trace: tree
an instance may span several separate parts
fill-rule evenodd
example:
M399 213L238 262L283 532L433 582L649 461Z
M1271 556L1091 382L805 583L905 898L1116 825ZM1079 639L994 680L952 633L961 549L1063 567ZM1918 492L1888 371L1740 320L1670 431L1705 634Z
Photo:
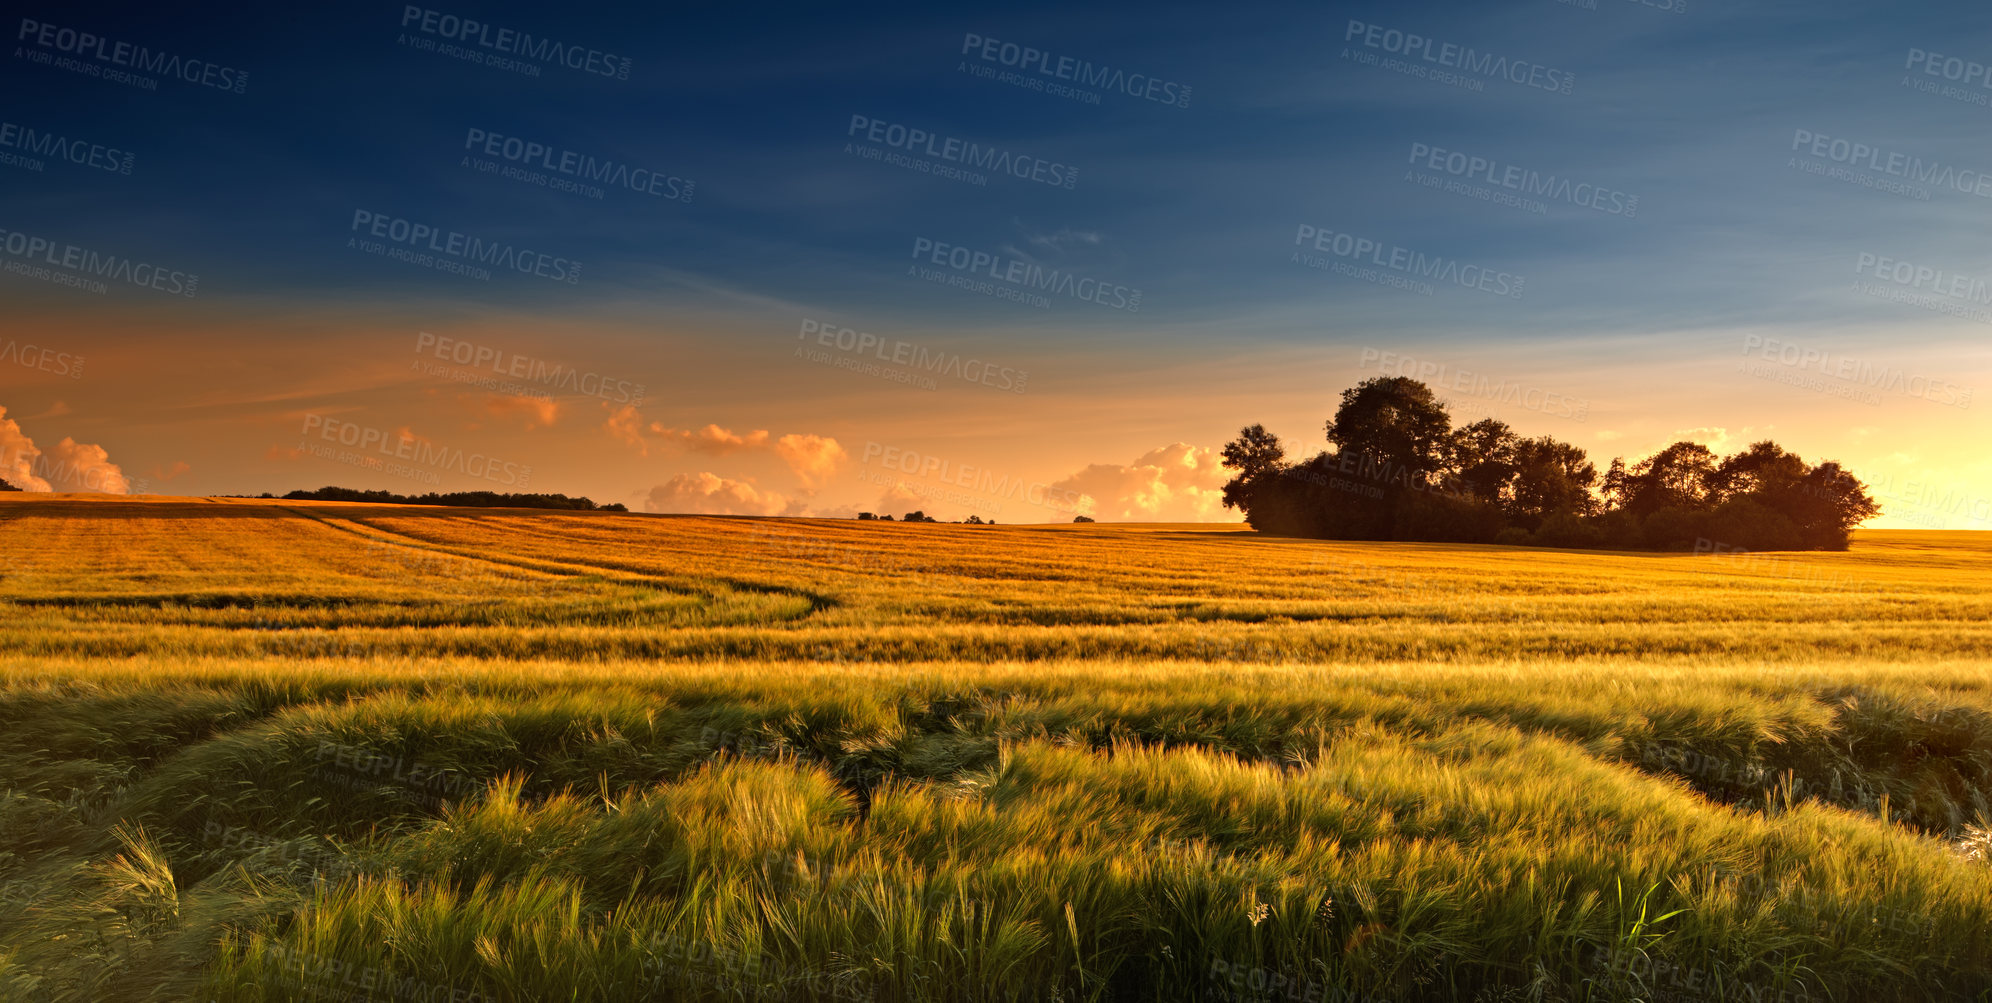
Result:
M1511 482L1518 470L1516 453L1517 437L1508 424L1488 417L1454 430L1445 442L1447 466L1459 489L1490 502L1501 503L1508 494Z
M1426 385L1407 377L1373 377L1342 393L1340 407L1326 426L1326 438L1343 454L1352 454L1362 465L1366 477L1406 487L1426 486L1444 470L1450 425L1450 415Z
M906 513L900 521L908 523L932 523L939 521L935 518L925 515L923 510L917 510Z
M1090 517L1082 515L1077 515L1072 522L1076 523L1094 523L1096 520Z
M1798 525L1805 546L1819 549L1846 550L1852 529L1881 512L1880 508L1861 481L1834 461L1826 461L1809 471L1791 497L1792 511L1788 513Z
M1625 479L1626 495L1625 509L1642 518L1665 507L1693 511L1711 508L1716 498L1716 465L1713 453L1704 445L1688 441L1678 441L1631 468Z
M1706 445L1681 440L1630 466L1619 456L1602 475L1581 448L1548 436L1522 438L1502 420L1482 419L1453 430L1445 405L1423 384L1404 377L1376 377L1344 391L1326 432L1331 449L1290 463L1280 440L1260 425L1248 425L1222 451L1224 465L1238 473L1224 486L1225 505L1243 510L1248 524L1260 533L1318 539L1526 543L1550 546L1703 551L1708 540L1746 549L1846 548L1852 528L1880 511L1859 480L1829 462L1815 468L1771 441L1762 441L1719 461Z
M0 492L21 491L21 489L0 478Z
M1614 457L1601 482L1600 491L1602 498L1602 507L1609 511L1618 511L1624 509L1630 497L1631 488L1623 457Z
M1507 508L1511 517L1534 526L1553 515L1566 514L1581 516L1591 515L1596 506L1592 491L1599 474L1582 449L1547 436L1518 440L1513 450L1515 473Z
M1277 474L1284 466L1285 449L1278 437L1258 423L1241 429L1239 438L1226 445L1221 453L1223 466L1240 471L1224 485L1222 498L1225 508L1249 509L1249 493L1268 476Z
M1242 476L1250 477L1277 470L1284 460L1284 447L1278 437L1258 423L1241 429L1239 438L1228 444L1222 450L1222 462L1225 467L1238 469Z
M1809 466L1797 455L1787 452L1772 441L1765 440L1753 444L1746 450L1724 459L1716 469L1712 481L1713 492L1721 500L1757 496L1760 501L1769 501L1784 496L1799 486L1810 471Z

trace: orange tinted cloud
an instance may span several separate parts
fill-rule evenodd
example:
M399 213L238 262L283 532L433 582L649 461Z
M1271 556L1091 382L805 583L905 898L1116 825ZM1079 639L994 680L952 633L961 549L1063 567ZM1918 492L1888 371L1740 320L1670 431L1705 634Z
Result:
M849 458L846 451L835 439L811 434L787 434L775 444L775 450L790 467L807 488L813 490L819 487L836 472L837 468Z
M550 398L533 398L499 394L485 394L474 406L478 411L493 418L500 419L523 417L525 430L529 431L553 425L559 415L560 405Z
M1056 491L1074 491L1082 496L1080 512L1107 520L1188 521L1224 521L1228 515L1222 504L1222 487L1229 477L1216 450L1179 442L1145 453L1128 465L1092 464L1051 486Z
M636 449L640 456L648 456L648 447L642 435L642 417L634 405L625 405L619 408L614 408L601 427L611 437ZM604 401L603 407L608 410L611 406Z
M110 462L107 450L100 445L75 442L70 436L45 449L39 448L18 423L6 417L6 409L0 406L0 478L25 491L46 492L99 492L113 494L130 494L131 484L118 465Z
M794 503L780 493L762 490L747 482L727 479L709 472L681 474L651 489L644 503L644 510L653 513L684 513L764 516L793 514Z
M152 479L164 482L173 480L191 471L191 465L183 461L177 461L169 467L163 467L156 465L149 471Z
M765 430L752 431L743 435L732 432L715 424L709 424L698 430L676 430L667 428L658 423L652 423L650 430L653 434L693 451L714 455L726 455L743 450L759 449L767 445L770 433Z

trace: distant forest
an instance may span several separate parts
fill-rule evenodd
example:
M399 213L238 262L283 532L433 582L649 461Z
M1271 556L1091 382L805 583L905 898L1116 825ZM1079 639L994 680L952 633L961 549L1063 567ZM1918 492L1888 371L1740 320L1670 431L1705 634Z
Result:
M417 496L399 495L382 490L366 491L329 486L311 491L297 490L281 496L286 500L305 500L469 507L498 507L627 512L626 506L616 503L599 506L587 497L569 497L562 494L515 494L484 492L429 493ZM269 498L274 497L266 494L260 497Z
M585 497L569 497L562 494L511 494L488 492L429 493L418 496L400 495L382 490L366 491L328 486L311 491L295 490L280 497L285 500L308 500L467 507L500 507L627 512L627 507L619 503L600 505ZM0 479L0 491L17 491L22 490ZM257 498L272 499L279 497L266 492Z
M1424 383L1405 377L1375 377L1343 392L1340 407L1326 425L1327 451L1290 463L1280 439L1260 425L1251 425L1223 449L1223 463L1238 473L1225 485L1223 501L1258 531L1276 535L1328 539L1498 543L1571 548L1675 550L1845 550L1853 527L1881 511L1860 480L1832 461L1812 465L1767 439L1723 458L1697 442L1679 441L1630 466L1616 457L1601 477L1582 449L1547 436L1523 439L1504 422L1488 418L1454 429L1446 407Z

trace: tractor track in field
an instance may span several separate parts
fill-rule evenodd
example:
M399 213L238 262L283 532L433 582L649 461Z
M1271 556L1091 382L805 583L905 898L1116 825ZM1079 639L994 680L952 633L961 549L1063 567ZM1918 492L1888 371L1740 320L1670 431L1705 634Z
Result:
M819 614L839 606L837 599L814 591L725 576L689 581L664 578L624 565L608 562L594 563L509 555L503 560L464 546L439 542L365 521L327 518L301 509L280 507L284 510L314 521L334 531L416 553L439 555L514 570L534 572L558 579L578 580L593 577L612 583L645 587L676 595L697 596L712 604L724 597L706 584L717 584L735 592L801 598L810 604L805 617Z

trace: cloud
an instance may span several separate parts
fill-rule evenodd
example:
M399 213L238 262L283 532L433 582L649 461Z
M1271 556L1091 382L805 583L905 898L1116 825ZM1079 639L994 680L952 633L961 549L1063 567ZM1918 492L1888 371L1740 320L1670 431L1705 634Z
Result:
M6 409L0 406L0 478L25 491L47 492L54 490L47 481L35 474L33 470L42 453L13 420L5 418Z
M612 437L636 449L640 456L648 456L648 447L642 435L642 416L632 404L613 409L601 427ZM604 401L602 407L609 409L611 405Z
M687 451L713 456L726 456L743 453L772 453L789 466L807 492L814 492L826 482L848 458L848 452L833 438L811 434L792 433L773 440L768 430L736 432L712 423L698 429L675 429L654 421L645 426L633 406L626 406L613 412L602 426L610 435L638 449L640 455L647 455L651 442L663 442Z
M692 451L721 456L744 450L760 449L767 446L770 433L765 430L752 431L743 435L734 433L715 424L710 424L698 430L676 430L664 427L659 423L652 423L649 428L652 433Z
M156 465L150 470L150 476L155 479L164 482L170 481L189 472L192 467L184 461L176 461L169 468Z
M750 483L722 478L708 471L695 474L680 474L661 485L652 488L644 502L644 510L653 513L680 513L769 516L795 513L796 505L784 495L759 489Z
M891 514L896 518L901 515L916 510L923 511L932 506L904 481L897 481L882 494L875 510L879 514Z
M1733 437L1725 427L1707 426L1676 430L1674 434L1676 442L1682 440L1696 442L1706 446L1713 451L1719 451L1732 441L1757 441L1756 437L1769 432L1777 426L1772 425L1760 427L1747 426L1737 431Z
M98 492L112 494L130 494L131 485L119 467L109 461L107 451L100 445L79 443L68 436L46 450L37 447L16 422L6 417L6 409L0 406L0 478L25 491L46 492Z
M930 517L943 520L964 519L971 514L993 521L1003 512L1003 504L994 500L978 498L940 486L897 480L881 494L872 511L897 518L913 511L919 511ZM832 518L843 509L830 509L809 513L819 517Z
M848 453L835 439L811 434L787 434L775 444L775 451L791 468L806 488L813 491L836 472L839 465L848 459Z
M1145 453L1128 465L1093 464L1052 485L1053 492L1071 492L1080 494L1079 513L1110 520L1173 521L1229 521L1234 518L1222 506L1222 487L1229 477L1216 450L1180 442Z
M525 422L525 430L531 431L537 428L553 425L559 414L560 404L549 398L536 398L497 394L485 394L480 400L469 395L461 395L459 399L473 401L473 409L495 419L504 419L523 415Z
M109 462L107 450L100 445L78 443L66 436L46 452L48 480L60 491L87 491L114 494L129 494L132 486L118 465Z

